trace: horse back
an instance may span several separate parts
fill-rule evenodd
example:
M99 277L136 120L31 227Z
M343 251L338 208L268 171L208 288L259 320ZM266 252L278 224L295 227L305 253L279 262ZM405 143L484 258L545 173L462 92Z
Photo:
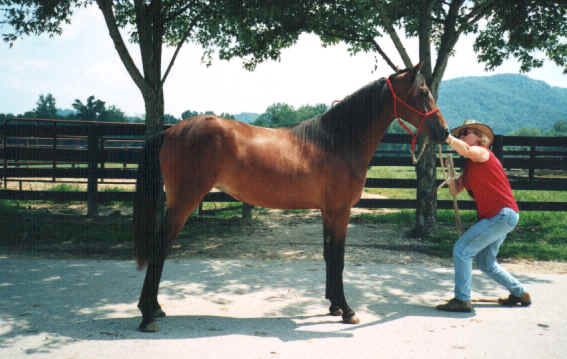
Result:
M184 173L184 179L177 179L176 182L191 183L200 181L198 185L216 187L242 201L267 208L325 208L331 196L350 205L359 189L355 188L344 199L338 198L336 191L351 187L359 187L359 183L352 177L345 161L322 150L315 145L301 141L286 129L272 129L254 126L243 123L214 116L204 115L182 121L167 130L161 157L162 166L167 167L179 177ZM168 186L167 175L164 176L166 191Z

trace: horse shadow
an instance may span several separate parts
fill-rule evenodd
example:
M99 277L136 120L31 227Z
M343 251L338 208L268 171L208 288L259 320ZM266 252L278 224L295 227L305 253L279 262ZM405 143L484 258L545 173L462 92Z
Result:
M442 316L464 317L463 315L435 311L432 298L442 298L452 291L452 271L398 265L348 266L345 270L345 291L350 304L359 314L363 324L353 326L340 324L340 317L325 316L328 304L324 297L324 264L317 262L287 262L271 261L259 262L212 260L173 261L167 264L160 296L165 297L170 304L181 305L168 316L158 321L162 331L155 333L141 333L137 329L141 317L136 305L144 273L134 271L135 263L127 261L18 259L4 256L0 260L0 323L0 349L18 347L28 338L41 336L42 340L22 349L26 354L49 353L78 341L115 341L129 339L157 340L218 337L236 335L275 338L285 342L330 338L352 338L356 330L386 323L410 316L423 317ZM199 301L222 305L223 298L243 298L243 302L238 302L238 313L249 311L250 315L213 312L199 314ZM494 287L488 280L475 279L473 287L489 291ZM253 303L247 304L249 298L266 302L267 312L258 311ZM525 283L541 281L534 277L521 275L520 280Z
M175 315L163 318L158 321L161 331L154 333L142 333L136 330L140 317L116 318L108 318L93 320L89 328L92 333L81 339L96 340L113 340L136 339L159 340L182 339L198 339L231 335L238 335L259 337L276 338L283 342L330 338L349 338L354 334L340 331L317 331L309 330L309 326L337 323L337 320L322 321L318 319L325 315L266 317L242 317L203 315Z

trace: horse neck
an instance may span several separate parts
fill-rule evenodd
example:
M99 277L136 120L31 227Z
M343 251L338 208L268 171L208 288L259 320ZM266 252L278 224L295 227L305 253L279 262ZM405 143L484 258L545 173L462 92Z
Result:
M360 143L361 147L359 150L360 152L360 157L365 163L366 168L374 155L379 145L383 139L386 133L387 129L390 125L394 118L386 111L382 111L379 119L371 122L366 132L362 135Z

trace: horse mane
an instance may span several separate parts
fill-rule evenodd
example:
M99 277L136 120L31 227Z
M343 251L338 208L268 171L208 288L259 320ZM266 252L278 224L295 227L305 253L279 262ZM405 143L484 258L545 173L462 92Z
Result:
M307 142L316 144L325 151L333 152L342 148L353 146L354 142L360 141L360 137L368 130L371 122L377 120L382 111L383 105L384 92L387 87L385 77L368 84L347 97L323 114L301 122L290 129L291 133L301 140Z

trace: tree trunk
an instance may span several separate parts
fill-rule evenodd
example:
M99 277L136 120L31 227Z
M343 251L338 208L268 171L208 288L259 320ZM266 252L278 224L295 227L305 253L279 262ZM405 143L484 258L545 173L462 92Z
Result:
M416 166L417 184L417 197L416 220L416 225L414 229L414 235L418 238L425 238L429 237L437 231L436 213L437 207L436 165L436 146L429 143L422 157ZM420 135L420 146L423 141L424 137Z
M151 93L144 93L143 96L145 105L146 115L145 124L146 122L146 135L151 135L161 130L163 125L164 109L164 102L163 87L159 86L161 87L156 91L152 91Z

